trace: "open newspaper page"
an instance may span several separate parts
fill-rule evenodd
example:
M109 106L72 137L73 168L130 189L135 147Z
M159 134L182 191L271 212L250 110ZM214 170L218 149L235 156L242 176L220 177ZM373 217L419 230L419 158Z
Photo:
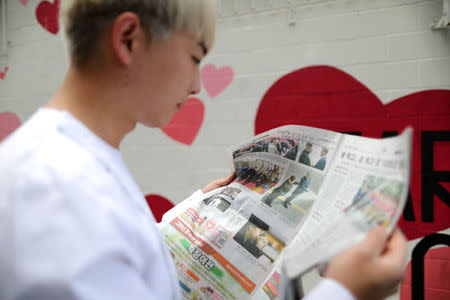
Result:
M342 134L314 128L299 126L284 126L256 136L252 140L233 149L233 162L237 176L231 184L204 195L194 195L167 213L159 226L174 259L184 299L249 299L262 287L273 297L277 297L279 278L272 272L279 263L283 249L290 243L297 234L305 217L319 194L330 162L340 143ZM273 285L267 282L272 278Z
M406 129L400 136L383 139L372 139L348 135L344 136L331 164L321 190L309 213L308 217L293 242L286 248L284 262L289 278L296 277L321 262L329 259L343 249L352 245L361 240L370 229L377 225L383 225L390 233L395 226L405 205L409 187L412 129Z

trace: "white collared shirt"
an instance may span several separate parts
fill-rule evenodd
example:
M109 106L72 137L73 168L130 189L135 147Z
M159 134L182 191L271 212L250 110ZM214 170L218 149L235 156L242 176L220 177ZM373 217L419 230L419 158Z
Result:
M0 299L65 299L109 299L180 299L179 290L173 263L151 213L141 192L126 167L119 151L108 145L68 113L50 109L40 109L27 122L0 145Z

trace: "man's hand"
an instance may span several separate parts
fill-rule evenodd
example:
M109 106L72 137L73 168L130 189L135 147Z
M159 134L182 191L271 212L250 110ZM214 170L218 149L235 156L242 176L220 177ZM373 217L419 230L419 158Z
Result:
M397 288L403 277L406 264L406 240L402 233L396 229L388 241L384 228L378 227L373 229L363 241L353 247L346 250L336 256L329 264L325 276L336 280L349 289L358 300L374 300L383 299L396 291Z
M204 187L202 188L202 192L205 193L206 193L213 190L227 185L232 182L236 175L234 171L232 174L231 174L227 177L221 179L215 180L211 182Z

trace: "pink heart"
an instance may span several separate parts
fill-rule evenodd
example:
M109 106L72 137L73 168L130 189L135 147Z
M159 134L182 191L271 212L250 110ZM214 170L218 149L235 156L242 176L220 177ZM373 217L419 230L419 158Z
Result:
M1 142L7 137L17 128L21 125L21 121L20 120L17 116L16 114L9 112L4 112L0 113L0 142Z
M29 0L20 0L20 1L24 7L25 6L28 4Z
M36 17L38 21L44 29L45 28L49 32L53 34L57 34L59 30L59 26L58 19L60 0L55 0L53 4L47 1L43 1L37 6L36 11Z
M206 90L210 97L215 97L221 92L231 83L233 79L234 73L232 68L228 66L224 66L218 69L212 64L206 64L201 71L201 78L204 86Z
M202 124L204 116L204 105L202 101L197 98L189 98L188 100L179 112L174 115L170 123L165 127L161 130L167 135L173 139L177 141L187 145L191 145L195 138Z
M148 206L149 206L156 221L159 222L161 221L163 215L174 206L169 200L162 196L160 195L150 194L145 196Z

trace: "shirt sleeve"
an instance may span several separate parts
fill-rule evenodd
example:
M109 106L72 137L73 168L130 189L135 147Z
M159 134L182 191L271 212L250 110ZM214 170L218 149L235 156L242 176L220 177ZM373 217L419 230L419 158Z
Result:
M348 289L338 282L332 279L325 279L316 287L308 294L302 300L320 300L325 299L346 300L357 300Z

